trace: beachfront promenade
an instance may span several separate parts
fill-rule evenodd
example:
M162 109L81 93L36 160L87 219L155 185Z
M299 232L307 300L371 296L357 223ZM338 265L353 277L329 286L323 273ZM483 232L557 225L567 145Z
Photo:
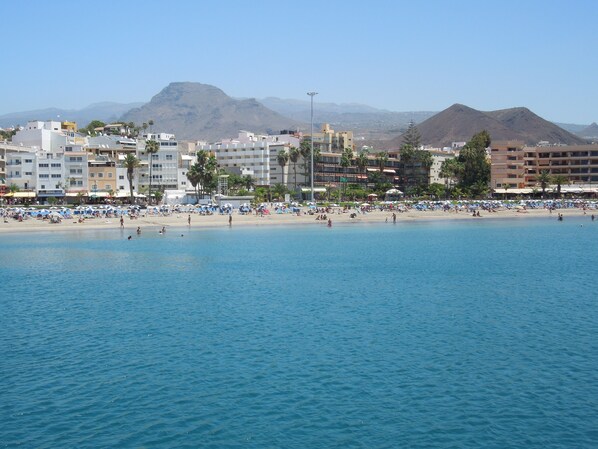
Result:
M565 216L584 216L593 221L593 215L598 216L598 200L553 200L547 201L472 201L450 202L438 201L400 202L372 205L361 203L348 208L338 207L288 207L281 204L271 203L243 212L233 208L182 206L157 206L144 209L131 209L126 207L86 206L78 209L52 208L45 209L18 207L0 207L0 233L13 232L43 232L59 230L73 230L122 228L133 233L138 227L142 229L169 227L188 228L286 225L326 225L330 219L332 225L355 223L397 223L421 220L442 220L500 218L519 219L529 217L544 217L557 219L559 214Z

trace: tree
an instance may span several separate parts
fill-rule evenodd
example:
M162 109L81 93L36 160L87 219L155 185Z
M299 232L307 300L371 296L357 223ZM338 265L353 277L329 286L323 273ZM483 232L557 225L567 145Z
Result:
M145 123L145 121L142 125L143 132L145 133L148 127L148 123Z
M418 129L415 125L413 121L410 121L408 127L406 131L403 135L403 143L402 147L408 146L415 150L419 149L421 145L421 135Z
M380 152L376 155L376 161L378 165L381 174L385 172L384 171L386 164L388 160L388 153L384 151Z
M359 154L357 156L355 160L355 163L358 169L361 173L365 175L366 173L366 169L369 163L368 152L367 150L361 150ZM366 178L366 184L367 182L367 176Z
M152 132L152 128L154 124L154 120L152 119L151 118L148 122L148 124L150 128L150 133Z
M309 182L307 182L309 170L311 153L311 141L306 138L301 141L300 146L300 153L303 159L304 176L304 180L309 184Z
M133 182L135 169L139 167L139 160L133 154L129 153L125 156L123 162L123 166L127 171L127 178L129 182L130 192L130 201L132 205L134 201Z
M103 128L107 125L103 121L97 120L92 120L86 127L82 128L79 129L79 132L83 134L89 134L87 135L93 136L97 135L97 134L95 130L97 128Z
M461 186L465 188L469 188L478 183L488 184L490 180L490 164L487 157L486 148L490 145L491 141L488 132L484 130L474 135L470 141L461 149L458 160L463 166L460 182Z
M254 187L254 179L250 176L252 175L244 175L242 178L242 184L245 189L249 191L250 190Z
M215 156L204 150L199 150L196 154L197 161L191 168L192 172L192 176L197 177L197 182L200 187L198 191L198 201L199 199L199 195L203 196L206 192L211 193L217 186L218 165Z
M455 158L450 158L443 161L441 165L440 176L445 179L445 187L447 196L451 195L450 194L450 188L452 184L456 181L460 180L462 176L461 174L463 168L461 163Z
M193 164L189 169L187 172L186 176L189 181L193 187L195 191L198 202L199 204L199 185L201 181L201 175L198 169L198 165L197 164Z
M294 177L294 188L296 189L297 185L296 184L296 166L301 154L300 150L297 147L291 146L289 150L289 160L293 163Z
M546 189L551 180L551 177L548 170L542 170L538 176L537 175L537 180L540 184L542 191L542 198L543 196L544 198Z
M148 155L149 167L149 200L151 204L152 192L152 174L153 158L153 154L156 154L159 150L159 143L154 140L147 140L145 146L145 151Z
M283 149L282 149L278 152L277 157L277 161L281 168L282 176L282 182L283 186L285 184L284 173L284 169L287 164L289 160L289 154Z
M272 195L279 200L283 200L285 195L288 191L286 187L283 183L276 183L271 190Z
M556 192L559 197L560 197L561 193L561 186L564 184L568 184L569 182L568 178L566 176L559 174L552 176L552 184L556 184L557 188Z
M345 194L346 192L347 174L347 170L349 166L351 166L353 159L354 156L353 151L351 148L345 148L341 156L340 160L340 164L343 168L344 169L345 181L345 187L341 190L345 190Z

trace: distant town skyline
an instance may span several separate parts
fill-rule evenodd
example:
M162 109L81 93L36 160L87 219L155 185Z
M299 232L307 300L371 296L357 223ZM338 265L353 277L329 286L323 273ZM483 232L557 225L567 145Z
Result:
M93 103L112 101L122 103L145 102L173 81L193 81L216 86L232 97L275 97L308 101L307 91L319 91L314 103L356 103L394 111L440 111L458 102L479 110L492 110L524 106L550 121L585 124L598 121L598 91L594 77L598 70L594 21L598 14L598 2L587 0L567 1L501 1L477 2L472 0L407 2L383 0L370 2L342 1L292 3L269 0L248 3L240 0L167 2L156 0L97 4L64 0L49 2L33 0L24 7L18 4L11 8L0 32L5 49L0 114L47 108L81 109Z

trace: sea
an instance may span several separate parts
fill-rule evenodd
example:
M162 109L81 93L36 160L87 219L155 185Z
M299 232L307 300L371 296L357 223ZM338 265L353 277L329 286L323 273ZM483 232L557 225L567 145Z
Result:
M111 230L0 234L0 448L323 448L598 448L598 224L585 217L557 219L548 215L542 218L429 221L369 224L238 227L208 229L170 228L162 235L157 228Z

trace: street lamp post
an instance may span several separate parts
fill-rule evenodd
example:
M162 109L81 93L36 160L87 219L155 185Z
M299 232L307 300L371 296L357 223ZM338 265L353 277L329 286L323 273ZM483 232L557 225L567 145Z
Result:
M314 202L314 156L313 133L313 98L318 92L309 92L307 93L311 98L311 133L310 137L311 147L311 201Z

